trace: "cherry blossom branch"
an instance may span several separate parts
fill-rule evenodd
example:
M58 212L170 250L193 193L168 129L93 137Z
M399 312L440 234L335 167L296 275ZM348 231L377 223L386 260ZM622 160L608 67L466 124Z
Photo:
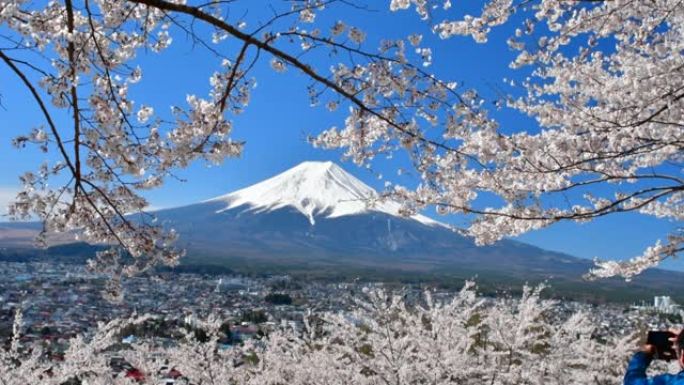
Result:
M222 20L204 12L199 8L190 6L183 4L173 3L162 0L127 0L133 3L143 4L163 10L182 13L204 21L251 45L270 53L283 60L304 73L316 81L333 90L347 99L361 110L377 118L407 136L427 143L438 148L442 148L446 150L455 151L441 143L425 138L414 132L406 129L406 128L367 106L363 101L353 94L347 91L335 83L317 73L312 67L302 62L290 54L264 42L258 39L253 36L243 32Z
M58 130L44 102L34 86L21 70L14 64L12 59L6 55L0 49L0 57L20 79L24 85L30 92L35 101L39 107L54 137L61 154L63 158L73 175L76 175L76 169L67 153Z

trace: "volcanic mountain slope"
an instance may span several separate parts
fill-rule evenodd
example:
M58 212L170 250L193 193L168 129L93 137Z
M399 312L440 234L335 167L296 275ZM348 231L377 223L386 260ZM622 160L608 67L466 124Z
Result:
M547 251L518 242L506 241L487 247L476 247L472 241L457 234L441 223L421 215L406 217L399 215L400 204L384 201L368 205L378 194L371 188L332 162L305 162L271 178L246 188L196 204L158 211L156 215L161 222L176 229L181 234L180 243L188 248L189 253L215 259L241 257L279 262L292 262L336 264L343 263L410 270L428 271L439 269L447 265L454 267L467 267L471 270L501 270L504 263L508 271L551 273L560 265L580 265L586 271L587 261Z

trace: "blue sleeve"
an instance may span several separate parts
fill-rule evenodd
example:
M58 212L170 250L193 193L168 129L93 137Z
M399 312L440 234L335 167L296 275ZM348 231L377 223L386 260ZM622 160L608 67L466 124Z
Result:
M665 385L672 384L674 380L674 376L667 374L660 375L648 378L646 374L646 371L651 362L652 358L651 356L644 352L636 352L633 356L628 365L623 384L626 385Z
M636 352L633 356L628 365L623 384L626 385L651 385L652 383L646 375L646 371L651 361L651 356L644 352Z

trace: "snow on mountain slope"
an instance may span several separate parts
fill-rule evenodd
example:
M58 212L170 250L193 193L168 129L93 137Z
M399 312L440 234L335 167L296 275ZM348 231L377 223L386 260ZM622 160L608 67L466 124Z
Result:
M399 217L400 205L396 202L387 201L377 202L369 206L369 201L378 196L376 191L332 162L323 162L307 161L271 178L243 189L204 202L226 202L226 207L219 212L242 206L249 206L249 211L267 212L290 206L294 208L308 218L309 222L314 225L316 216L331 218L361 214L376 211ZM435 226L446 226L423 215L415 215L410 218L426 225Z

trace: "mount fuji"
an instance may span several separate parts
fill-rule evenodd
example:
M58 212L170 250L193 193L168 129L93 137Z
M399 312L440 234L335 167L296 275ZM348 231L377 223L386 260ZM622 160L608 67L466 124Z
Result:
M223 211L247 205L248 211L263 212L273 211L285 207L292 207L308 218L311 225L315 225L315 217L320 216L327 218L335 218L344 216L365 214L372 211L388 214L394 216L399 216L399 205L395 202L381 202L374 205L369 209L366 202L378 197L377 192L332 162L304 162L271 178L241 190L211 199L205 203L224 202L228 205ZM416 215L410 218L427 225L437 225L440 223L421 215Z
M472 240L459 235L440 222L422 215L401 216L399 203L384 200L368 205L379 195L376 191L332 162L304 162L280 174L243 189L194 204L155 211L157 222L180 233L178 245L188 251L179 269L207 272L231 270L244 273L288 273L305 277L327 279L361 277L391 281L436 282L452 285L477 276L479 285L493 290L519 288L525 282L549 281L556 295L600 301L607 300L632 301L666 293L684 293L684 273L653 269L644 273L628 284L619 279L585 282L580 278L593 266L591 261L509 240L482 247L476 246ZM62 240L60 245L43 252L30 248L31 237L40 230L39 223L0 223L0 260L18 261L56 259L77 262L92 256L93 246L66 243L71 240Z
M333 162L304 162L278 175L240 190L195 204L154 212L160 222L177 230L180 234L180 246L188 248L189 260L216 263L220 261L238 261L249 264L267 263L273 266L305 265L310 268L346 267L425 272L439 271L445 268L474 272L490 270L501 272L503 265L508 273L518 272L527 276L536 271L545 276L553 275L558 266L576 266L577 276L587 271L589 261L543 250L523 243L506 240L491 246L478 247L469 239L459 235L441 223L422 215L401 216L399 203L384 200L368 205L379 195L376 191Z

